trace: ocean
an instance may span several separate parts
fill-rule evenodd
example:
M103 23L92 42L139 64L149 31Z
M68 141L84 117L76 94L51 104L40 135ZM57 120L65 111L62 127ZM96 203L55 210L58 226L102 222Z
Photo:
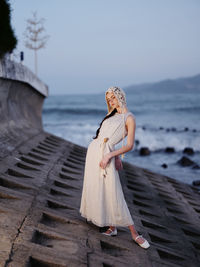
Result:
M200 166L200 93L188 92L171 93L165 92L136 90L138 91L127 93L127 103L128 109L136 116L136 125L135 144L133 150L126 153L124 160L136 165L150 170L176 179L183 182L190 184L195 180L200 179L200 169L191 167L183 167L177 162L184 156L192 160L196 165ZM45 130L72 142L87 147L92 140L101 121L106 114L107 108L104 93L100 94L64 95L59 95L49 96L45 101L43 111L43 125ZM141 147L148 147L151 153L146 156L141 156L139 152ZM188 155L182 152L187 146L194 150L194 155ZM174 152L168 153L164 150L168 147L174 147ZM166 163L167 169L161 166ZM121 144L115 147L119 148Z

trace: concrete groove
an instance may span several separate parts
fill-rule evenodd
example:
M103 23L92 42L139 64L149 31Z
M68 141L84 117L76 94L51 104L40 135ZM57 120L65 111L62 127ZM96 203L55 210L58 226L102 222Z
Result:
M29 136L24 140L22 141L19 139L21 142L18 143L12 151L4 151L4 152L1 157L1 153L0 155L0 160L4 159L4 158L9 156L13 154L15 151L18 152L20 148L21 147L25 145L29 140L34 138L38 136L43 133L42 129L41 131L36 133L36 134ZM7 148L7 144L11 142L9 141L11 140L7 139L3 142L1 140L1 144L5 143L5 144ZM16 141L16 138L14 138L14 141ZM7 134L6 137L8 137ZM2 136L1 137L2 139Z

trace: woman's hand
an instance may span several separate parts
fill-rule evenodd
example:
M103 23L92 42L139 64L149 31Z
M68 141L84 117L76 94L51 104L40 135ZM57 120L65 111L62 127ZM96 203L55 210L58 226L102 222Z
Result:
M105 169L111 158L110 153L107 153L107 155L106 153L100 162L99 165L101 168Z
M115 166L117 170L119 170L123 169L122 161L121 160L119 156L115 156Z

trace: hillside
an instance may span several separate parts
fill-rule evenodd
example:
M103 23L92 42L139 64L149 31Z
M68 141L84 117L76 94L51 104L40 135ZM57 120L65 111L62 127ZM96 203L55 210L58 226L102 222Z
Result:
M190 77L174 79L168 79L153 83L147 83L135 85L130 85L132 86L125 87L125 91L129 93L134 92L138 90L149 91L159 91L164 93L165 92L185 92L183 93L191 92L189 93L194 92L194 93L199 92L200 94L200 74Z

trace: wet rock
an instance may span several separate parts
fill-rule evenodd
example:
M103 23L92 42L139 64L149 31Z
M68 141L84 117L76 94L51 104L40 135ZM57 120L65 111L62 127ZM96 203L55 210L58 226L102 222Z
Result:
M195 186L200 186L200 180L196 180L191 183Z
M172 147L166 147L165 152L170 153L174 153L175 151L176 150Z
M176 131L176 129L177 128L173 127L172 126L171 131Z
M168 165L165 163L164 163L160 166L164 168L168 168Z
M146 127L144 126L141 128L144 130L146 130Z
M189 129L190 128L186 127L185 126L184 131L188 131Z
M148 147L142 147L140 150L140 154L141 156L145 156L150 155L150 151Z
M191 166L195 164L195 162L184 156L178 161L177 162L177 163L184 167Z
M193 148L187 147L185 149L184 147L183 153L190 155L193 155L194 153L194 152Z
M165 128L163 127L159 127L160 130L163 130Z
M140 143L140 141L136 139L135 141L135 145L138 146Z
M193 132L196 132L198 130L194 129L193 128Z
M200 169L200 166L197 164L196 164L191 168L194 169Z

